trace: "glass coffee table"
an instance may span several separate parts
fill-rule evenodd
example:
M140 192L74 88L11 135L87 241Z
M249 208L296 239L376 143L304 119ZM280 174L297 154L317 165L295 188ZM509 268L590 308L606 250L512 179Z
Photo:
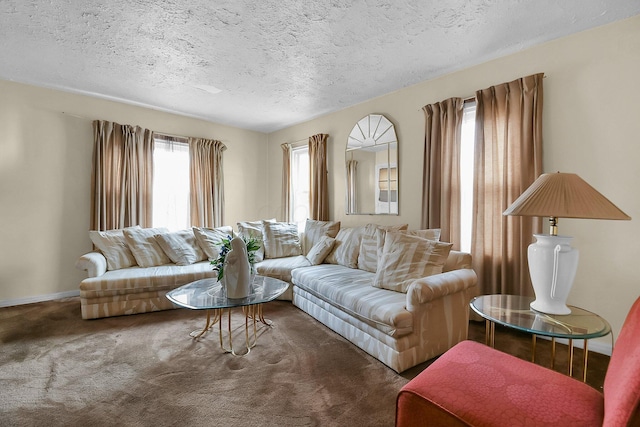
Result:
M588 350L587 340L608 335L611 331L611 327L607 321L598 315L578 307L570 306L571 314L565 315L555 315L538 312L530 308L530 303L536 298L532 297L509 295L484 295L472 299L470 303L471 309L485 319L486 325L485 339L487 344L494 348L495 340L495 324L497 324L528 333L532 334L532 362L535 362L536 337L539 335L551 338L552 345L551 368L554 368L555 354L555 342L556 338L568 339L569 362L568 371L569 376L573 376L573 339L584 339L583 374L583 381L586 381Z
M214 278L202 279L177 288L167 293L165 297L178 306L195 310L207 310L207 319L204 328L190 333L191 338L198 339L207 332L215 323L219 323L219 333L220 345L223 350L234 355L247 355L256 344L257 338L257 328L256 323L260 322L268 326L273 325L263 317L262 305L275 299L286 291L289 285L288 283L278 279L262 276L254 276L251 287L251 292L247 297L238 299L228 298L223 285ZM246 352L237 354L233 347L231 324L231 310L237 307L242 307L245 317L245 336ZM227 321L228 347L224 345L222 325L226 313ZM253 326L253 342L249 338L249 318Z

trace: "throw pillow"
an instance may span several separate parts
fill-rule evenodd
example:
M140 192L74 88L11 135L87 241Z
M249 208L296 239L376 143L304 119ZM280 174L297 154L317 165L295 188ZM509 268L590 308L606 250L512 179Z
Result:
M207 257L211 260L217 259L219 255L219 250L222 243L222 239L233 238L233 230L231 226L224 226L215 228L196 227L192 227L193 232L196 240L201 249L203 250Z
M386 236L383 251L374 280L373 285L375 287L406 293L410 285L415 279L441 273L452 246L452 244L423 238L399 232L388 232Z
M312 265L317 265L321 264L332 249L335 243L335 239L327 236L322 236L318 242L311 248L306 257Z
M335 239L334 247L325 260L326 263L346 266L350 268L357 268L358 256L359 249L362 235L364 230L364 226L348 228L341 228Z
M434 229L412 230L406 230L400 230L406 234L421 237L430 240L440 241L441 229ZM387 230L381 229L377 229L377 237L378 259L382 256L386 233Z
M262 221L246 221L237 223L238 231L239 235L248 238L252 237L258 239L260 244L260 248L255 254L255 262L261 262L264 258L264 248L262 228ZM272 222L276 222L275 218L265 221Z
M441 229L424 229L422 230L412 230L402 231L406 234L416 236L430 240L440 241Z
M367 224L364 229L358 255L358 269L376 273L379 255L378 246L378 230L385 231L396 231L405 230L408 228L408 224L404 224L392 226L381 226L374 224Z
M169 229L163 228L125 228L123 231L126 241L137 263L141 267L149 267L171 263L171 261L164 252L154 237L159 234L167 233Z
M104 231L89 231L89 237L95 246L106 258L108 270L116 270L129 267L136 265L136 260L128 247L123 233L123 229L115 229ZM138 225L133 228L140 228Z
M296 223L276 222L262 221L262 237L264 244L265 258L279 258L302 255L302 251Z
M340 229L340 222L328 221L322 221L307 219L306 221L303 238L303 249L306 255L316 243L324 236L335 238Z
M189 229L179 231L156 235L155 239L166 255L170 258L172 262L178 265L190 265L205 259L206 257L204 252L197 243L193 231Z

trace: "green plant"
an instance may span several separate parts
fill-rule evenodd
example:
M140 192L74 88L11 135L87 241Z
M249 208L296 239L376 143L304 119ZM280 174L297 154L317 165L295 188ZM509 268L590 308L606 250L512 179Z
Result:
M213 265L213 270L217 272L217 278L220 282L224 275L224 266L227 254L231 249L231 240L234 238L230 235L226 238L221 240L221 245L219 251L219 256L215 259L210 261L210 264ZM260 240L254 237L249 237L241 236L247 248L247 255L249 263L251 267L251 272L254 273L254 268L256 252L260 249Z

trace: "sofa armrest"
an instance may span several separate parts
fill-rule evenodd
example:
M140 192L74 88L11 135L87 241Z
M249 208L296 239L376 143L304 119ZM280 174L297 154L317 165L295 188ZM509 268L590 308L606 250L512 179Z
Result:
M106 259L104 255L98 252L91 252L81 256L76 262L75 267L80 270L83 270L87 272L88 277L95 277L103 275L107 270L107 263Z
M409 287L407 293L407 310L414 311L415 307L419 305L442 297L460 292L477 285L477 276L474 270L470 269L459 269L418 279L416 279Z

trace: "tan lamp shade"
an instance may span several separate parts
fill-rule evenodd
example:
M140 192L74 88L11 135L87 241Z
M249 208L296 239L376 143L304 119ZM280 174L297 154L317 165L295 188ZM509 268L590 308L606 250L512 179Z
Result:
M624 220L632 219L622 211L604 196L574 173L543 173L502 215L593 219Z

